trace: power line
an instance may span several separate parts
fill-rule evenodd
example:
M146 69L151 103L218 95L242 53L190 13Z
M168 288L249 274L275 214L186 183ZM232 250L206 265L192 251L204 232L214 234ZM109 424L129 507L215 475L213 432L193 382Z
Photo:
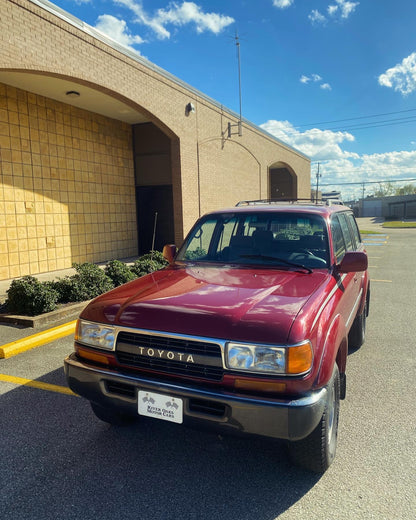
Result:
M412 170L408 173L413 173L416 169L416 167L406 166L395 166L397 167L389 166L373 168L368 168L364 166L354 168L352 167L347 170L334 170L329 167L326 171L326 175L337 174L360 173L382 172L387 171L385 172L399 171L403 173L405 169L406 170ZM316 161L310 164L315 165L319 163L322 164L322 158L320 161Z
M325 130L338 131L352 131L368 129L382 127L390 126L394 126L399 124L403 124L411 122L416 122L416 117L412 116L405 118L400 118L387 120L370 123L365 123L359 124L349 127L334 127L328 128Z
M295 128L299 128L307 126L311 126L325 124L329 124L348 121L367 119L386 116L416 111L416 107L415 109L411 109L400 111L390 112L386 113L382 113L366 116L361 116L343 119L313 123L308 124L294 125Z
M353 185L374 184L379 184L384 182L388 183L403 182L416 181L416 178L413 178L409 179L395 179L397 180L387 179L375 181L368 181L346 182L335 182L328 184L321 184L321 187L328 186L332 186Z
M388 120L369 123L358 124L353 126L347 127L332 127L324 129L312 128L303 132L295 129L298 127L293 127L293 130L289 130L283 129L278 133L268 131L283 141L289 137L294 136L305 136L309 132L313 132L313 130L317 130L323 133L327 131L334 132L343 132L363 130L384 127L394 126L403 124L416 122L416 117L410 117L408 118L400 118Z

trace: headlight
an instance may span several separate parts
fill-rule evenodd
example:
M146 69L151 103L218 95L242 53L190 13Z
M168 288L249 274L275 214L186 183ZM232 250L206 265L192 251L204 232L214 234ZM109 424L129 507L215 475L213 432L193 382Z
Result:
M299 345L284 347L280 347L256 345L233 343L226 344L226 362L227 368L233 370L271 374L286 374L297 375L305 373L309 371L312 365L313 356L310 342L307 341Z
M114 350L115 344L115 328L111 326L82 320L78 320L75 336L75 340L82 344L104 349L109 350Z

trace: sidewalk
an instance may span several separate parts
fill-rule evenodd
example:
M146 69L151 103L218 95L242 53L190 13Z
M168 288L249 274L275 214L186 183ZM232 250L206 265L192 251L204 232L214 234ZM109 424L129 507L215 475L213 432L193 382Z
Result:
M365 231L372 231L381 233L386 232L382 226L385 221L384 217L357 217L356 220L358 224L359 229Z

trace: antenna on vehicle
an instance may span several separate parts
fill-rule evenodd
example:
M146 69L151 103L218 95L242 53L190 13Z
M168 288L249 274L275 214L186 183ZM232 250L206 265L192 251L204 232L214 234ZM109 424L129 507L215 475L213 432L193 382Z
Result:
M153 233L152 241L151 256L151 261L153 260L154 248L155 242L156 230L157 224L158 212L155 212L154 222Z

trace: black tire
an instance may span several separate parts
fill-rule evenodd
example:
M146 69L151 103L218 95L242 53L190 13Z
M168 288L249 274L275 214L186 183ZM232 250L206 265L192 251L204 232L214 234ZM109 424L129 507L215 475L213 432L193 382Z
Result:
M338 428L340 397L340 381L339 370L335 363L333 374L330 382L327 387L327 402L321 419L318 425L313 432L303 439L298 441L289 442L289 450L292 460L295 464L315 473L324 473L334 460L336 452Z
M91 407L96 417L102 421L113 425L120 426L126 426L135 422L135 418L129 415L118 412L113 409L104 407L93 402L90 402Z
M348 337L348 344L350 349L355 350L359 349L364 343L365 339L366 324L367 310L367 301L362 312L362 313L357 315L354 320L353 324L350 330Z

